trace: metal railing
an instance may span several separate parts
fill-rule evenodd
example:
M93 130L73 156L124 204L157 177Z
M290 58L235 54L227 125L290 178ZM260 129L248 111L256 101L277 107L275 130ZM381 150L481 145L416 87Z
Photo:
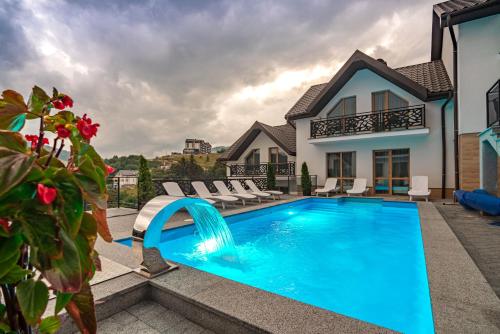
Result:
M425 127L425 105L418 105L409 107L397 108L361 113L350 116L345 116L322 119L315 120L311 120L310 127L310 134L311 138L320 138L340 136L348 136L361 134L420 128Z
M500 91L500 80L496 81L492 87L488 90L486 94L487 116L487 128L495 125L500 125L500 97L499 99Z
M139 200L139 182L137 177L132 178L128 177L107 177L108 201L108 208L127 208L140 209L145 203ZM237 180L246 188L245 180L251 179L262 190L267 190L267 181L266 177L260 177L256 177L226 178L206 179L181 179L173 178L153 179L154 196L167 195L162 184L165 182L177 182L186 196L197 194L192 186L191 182L196 181L202 181L212 193L218 192L212 181L222 180L230 190L233 190L230 180ZM276 179L276 189L282 191L286 194L301 192L300 180L300 176L287 176L285 179ZM313 191L317 186L317 175L311 175L311 181Z
M268 166L267 162L262 164L252 165L241 164L237 164L229 165L230 176L263 176L267 174ZM275 171L275 175L280 176L291 176L295 175L295 162L289 162L287 163L278 163L272 164Z

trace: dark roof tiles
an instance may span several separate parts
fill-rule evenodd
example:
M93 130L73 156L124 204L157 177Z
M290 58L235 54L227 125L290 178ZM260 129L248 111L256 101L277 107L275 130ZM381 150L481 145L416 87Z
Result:
M321 83L323 84L319 84L311 86L302 96L288 112L285 117L287 117L291 115L300 114L304 112L311 103L319 94L322 90L327 84L328 83Z
M441 60L438 60L429 62L397 68L395 70L415 82L426 88L431 94L451 91L453 88L445 67Z
M487 2L491 0L451 0L440 3L434 5L434 11L439 15L447 15L453 13L459 12L482 4Z

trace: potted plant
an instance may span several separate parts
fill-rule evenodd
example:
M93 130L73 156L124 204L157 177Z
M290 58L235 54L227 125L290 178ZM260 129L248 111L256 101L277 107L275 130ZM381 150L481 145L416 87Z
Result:
M29 333L34 329L42 333L55 333L62 323L58 315L64 307L82 333L96 333L96 321L93 297L89 283L96 270L100 270L99 258L94 246L98 234L108 242L113 241L106 222L107 193L105 179L112 169L106 165L90 143L92 137L96 136L99 126L86 116L77 116L69 110L73 107L73 101L68 95L60 93L54 87L52 97L35 85L26 103L22 95L12 90L3 91L0 101L0 285L3 300L0 304L0 332ZM24 136L20 133L27 121L37 122L38 133ZM42 318L48 304L49 290L56 295L55 309L47 312L49 316ZM59 158L64 147L69 148L70 154L67 162ZM54 135L49 149L48 132ZM84 201L89 205L91 212L84 211Z

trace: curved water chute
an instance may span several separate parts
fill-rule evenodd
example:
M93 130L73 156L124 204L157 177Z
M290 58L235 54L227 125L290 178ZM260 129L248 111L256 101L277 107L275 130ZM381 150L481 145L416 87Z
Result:
M199 234L201 241L200 245L204 250L205 253L211 255L236 257L236 249L232 235L224 219L216 208L204 199L194 198L163 196L158 196L149 201L141 210L138 215L134 224L134 234L144 235L143 244L144 248L159 248L163 228L172 215L181 209L186 209L193 219L196 228Z

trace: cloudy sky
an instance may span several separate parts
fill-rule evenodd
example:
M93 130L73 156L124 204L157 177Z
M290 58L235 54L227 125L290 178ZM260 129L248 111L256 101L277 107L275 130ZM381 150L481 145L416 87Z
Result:
M310 85L327 81L356 49L386 60L391 68L429 60L432 4L437 1L391 0L384 1L294 0L268 1L253 0L199 1L156 1L94 0L90 1L34 0L0 0L0 91L11 87L27 96L34 83L49 91L55 86L75 99L74 111L80 114L87 113L102 126L94 144L104 156L140 153L150 157L180 150L186 137L203 138L216 145L229 145L256 120L273 125L284 124L284 114Z

